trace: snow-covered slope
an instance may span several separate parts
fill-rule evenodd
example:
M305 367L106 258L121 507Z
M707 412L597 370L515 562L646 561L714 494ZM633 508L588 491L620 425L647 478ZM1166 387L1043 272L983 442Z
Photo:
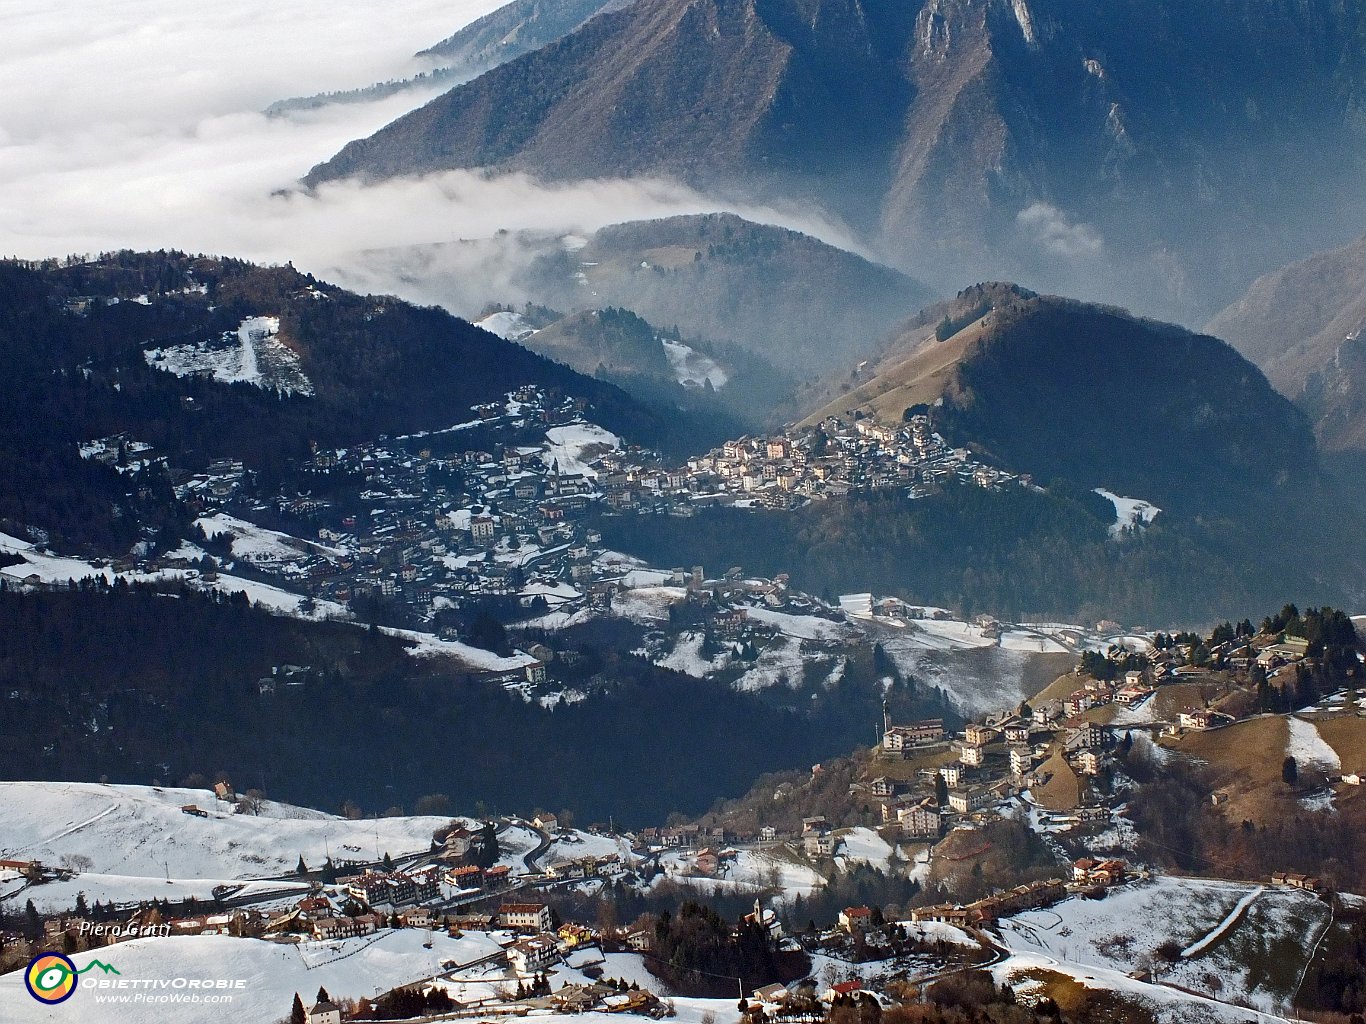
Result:
M1162 981L1227 1000L1242 995L1263 1010L1279 1013L1296 989L1306 956L1327 921L1330 908L1312 895L1298 890L1206 879L1162 878L1152 883L1123 886L1099 901L1074 898L1047 909L1022 913L1000 923L1005 945L1015 951L1055 958L1126 974L1153 958L1154 949L1169 939L1184 951L1176 962L1162 971Z
M1342 766L1340 756L1321 736L1315 724L1292 716L1287 719L1288 731L1287 756L1294 757L1300 766L1315 765L1326 771L1340 771Z
M108 875L193 879L264 878L292 871L301 855L309 865L321 865L329 854L336 860L370 860L428 849L434 830L450 821L444 817L414 817L349 820L307 808L265 801L259 815L233 813L233 807L206 790L78 783L0 782L0 859L32 859L59 866L64 856L89 857L92 871ZM208 819L185 814L179 808L191 803L209 812Z
M225 513L220 512L197 519L196 523L210 540L225 534L231 539L232 557L263 565L298 560L300 553L318 552L339 556L347 554L346 550L324 546L314 541L306 541L281 532L264 528Z
M547 442L542 459L549 465L554 462L561 474L580 473L588 477L597 477L597 472L590 464L596 456L609 450L619 448L622 443L618 437L605 429L590 423L577 423L550 428L546 433Z

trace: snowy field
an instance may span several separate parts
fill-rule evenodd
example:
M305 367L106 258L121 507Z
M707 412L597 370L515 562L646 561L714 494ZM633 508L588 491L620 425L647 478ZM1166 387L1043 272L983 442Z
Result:
M1314 723L1291 716L1287 718L1288 734L1286 755L1294 758L1300 767L1311 765L1327 772L1336 772L1341 770L1341 760L1336 751L1323 739Z
M282 532L267 529L222 512L196 519L196 523L210 540L225 534L230 538L232 557L258 564L268 564L298 560L300 553L316 552L336 556L345 556L349 551L298 538Z
M1001 649L1031 653L1045 653L1058 654L1067 653L1069 649L1055 639L1043 633L1021 628L1003 631L999 641Z
M948 651L996 646L996 640L985 635L980 626L954 619L921 619L909 621L906 628L906 637L909 642L929 650Z
M773 626L786 636L802 639L829 641L846 641L855 639L862 635L862 630L852 625L813 615L800 615L781 612L762 607L751 607L746 609L749 620Z
M801 650L801 641L792 637L781 635L760 652L759 659L734 683L735 689L742 691L757 691L780 685L797 686L801 684L806 661Z
M1254 1012L1207 997L1132 979L1124 972L1102 967L1062 962L1048 954L1016 953L991 969L998 984L1010 984L1021 1001L1040 995L1044 987L1038 976L1053 974L1065 976L1091 989L1115 992L1151 1011L1160 1024L1289 1024L1287 1018L1263 1012Z
M541 836L532 826L519 824L506 826L498 831L498 837L500 849L500 858L497 864L509 867L515 875L526 872L524 860L525 856L539 847L542 840Z
M702 657L701 649L705 641L705 634L699 631L680 634L673 648L667 656L655 659L654 663L662 667L687 674L697 678L705 678L711 673L727 666L731 660L728 646L709 660Z
M387 634L411 642L409 653L415 657L449 657L457 660L469 668L480 671L505 672L520 669L537 661L532 656L518 651L507 657L457 641L441 639L434 634L392 627L379 627Z
M777 889L789 900L798 896L808 897L825 885L825 879L811 867L779 855L773 856L759 850L740 850L734 859L724 862L716 877L693 875L692 858L686 855L668 853L660 857L660 865L666 873L656 876L655 885L665 879L706 892L734 892L759 893Z
M306 396L314 394L313 385L302 369L298 355L279 339L279 317L260 316L244 319L236 332L225 333L217 342L199 342L143 352L148 366L182 377L205 374L222 383L247 383L262 389Z
M448 823L448 817L414 817L349 820L311 809L266 800L259 815L237 813L207 790L104 785L88 783L0 782L0 858L61 864L63 856L85 856L99 875L155 878L164 888L167 873L173 879L234 879L266 877L293 871L301 854L309 865L321 865L329 854L336 860L366 860L428 850L434 830ZM209 812L208 819L184 814L179 808L191 803ZM110 881L91 879L92 886L108 886Z
M614 855L620 857L623 864L629 865L635 862L629 841L623 838L576 831L563 831L556 834L554 841L549 850L539 858L539 863L543 867L559 860L575 860L587 857L606 858Z
M590 423L578 423L554 427L546 431L547 443L544 447L542 458L548 467L555 461L561 474L581 474L590 478L596 478L597 472L592 463L605 452L619 448L622 443L618 437L605 429Z
M210 583L195 570L167 569L149 573L131 572L116 573L108 564L39 551L33 544L0 533L0 551L20 555L25 562L0 568L0 575L12 581L22 582L35 575L41 583L49 584L98 578L111 583L117 578L130 582L180 581L195 589L212 590L227 594L245 593L252 602L276 613L307 619L350 618L350 611L341 604L324 600L314 601L308 611L304 609L302 596L269 584L221 573ZM183 553L189 554L198 549L188 548Z
M686 591L679 587L656 586L652 587L636 587L616 595L613 600L613 614L643 625L652 625L668 620L668 606L686 597Z
M861 863L886 870L893 853L893 847L888 843L874 830L866 827L855 827L845 831L835 833L842 842L835 858L836 863L844 870L848 870Z
M122 905L163 900L180 901L192 898L207 902L214 900L213 890L219 886L233 886L233 896L268 898L291 902L309 894L310 884L302 882L263 881L242 883L232 878L172 878L94 873L81 873L68 880L52 882L26 889L16 903L31 899L41 913L69 913L76 904L78 895L83 895L88 904L100 903ZM11 881L0 881L0 895L16 890L18 879L11 876ZM7 877L0 871L0 879Z
M1295 988L1309 948L1327 921L1329 908L1309 894L1286 888L1268 888L1224 881L1163 877L1150 884L1137 883L1119 888L1102 900L1070 899L1054 907L1022 913L1000 923L1004 944L1014 951L1048 956L1086 967L1096 967L1125 974L1149 963L1160 944L1171 940L1182 952L1176 963L1162 970L1162 980L1224 1000L1242 994L1263 1010L1276 1013Z

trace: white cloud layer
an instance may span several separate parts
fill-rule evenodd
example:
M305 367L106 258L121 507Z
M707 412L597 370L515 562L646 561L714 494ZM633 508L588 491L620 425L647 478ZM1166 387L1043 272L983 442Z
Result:
M1103 237L1092 225L1084 223L1073 223L1061 209L1048 203L1035 202L1018 213L1017 224L1046 252L1054 256L1070 259L1081 259L1100 255L1104 248Z
M500 0L240 0L224 5L192 0L82 0L70 7L29 0L0 0L0 254L32 258L122 248L176 248L294 264L348 283L427 299L477 303L474 284L453 301L450 290L421 286L407 266L354 255L359 251L488 237L501 229L586 230L628 219L728 208L757 219L802 228L838 244L852 244L844 232L805 213L721 204L678 186L656 181L599 182L548 188L519 175L495 179L466 171L366 188L347 183L326 186L316 198L287 192L308 168L434 95L430 90L270 119L259 112L279 98L363 86L420 70L411 55L499 5Z

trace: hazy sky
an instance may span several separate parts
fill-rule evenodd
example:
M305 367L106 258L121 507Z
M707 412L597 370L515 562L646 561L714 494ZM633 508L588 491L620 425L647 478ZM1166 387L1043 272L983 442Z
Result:
M371 104L337 106L284 119L268 119L259 112L275 99L362 86L418 71L411 55L499 5L499 0L236 0L228 4L178 0L86 0L59 6L28 0L0 0L0 254L38 257L121 248L177 248L294 264L347 282L432 297L432 291L362 269L349 254L355 250L489 236L501 228L588 229L628 219L718 208L717 204L666 182L604 182L546 189L521 176L490 182L479 174L457 173L364 189L348 184L326 187L318 197L284 194L311 166L429 98L432 92L409 93ZM812 228L796 215L744 210L758 218ZM826 238L840 233L815 225Z

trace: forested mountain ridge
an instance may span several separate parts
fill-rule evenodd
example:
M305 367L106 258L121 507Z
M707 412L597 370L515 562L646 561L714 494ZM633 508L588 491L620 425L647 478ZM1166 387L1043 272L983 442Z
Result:
M1222 341L1112 308L1036 294L1014 285L979 284L913 318L846 393L828 400L806 420L857 410L897 423L910 408L924 409L952 442L972 447L997 463L1045 480L1061 477L1181 507L1229 507L1228 496L1319 486L1318 453L1305 415L1271 387L1259 370Z
M739 795L757 775L845 752L865 733L885 694L867 658L851 660L847 678L830 688L816 685L792 692L746 693L654 665L627 650L636 642L562 636L557 644L580 655L569 675L587 697L547 708L445 658L412 658L403 639L350 623L301 621L249 606L245 595L204 594L163 582L153 587L87 582L70 591L19 593L0 584L0 686L8 697L0 735L6 753L0 778L168 784L196 772L262 781L270 795L337 811L348 798L377 813L392 804L410 805L425 793L442 792L468 812L480 801L495 808L570 807L586 819L657 825L670 811L700 812L720 795ZM899 685L888 695L901 714L951 715L940 692ZM714 766L706 773L682 772L660 750L682 750ZM773 732L768 743L752 743L753 722L763 720ZM292 675L275 677L274 668L297 665Z
M473 418L470 407L530 383L579 401L599 423L624 437L677 452L702 439L714 443L720 436L691 435L702 420L677 410L651 410L612 385L574 372L434 308L420 308L390 297L356 296L285 267L258 267L237 261L172 253L119 253L84 263L0 264L0 344L10 367L0 384L0 440L6 486L0 489L0 518L53 530L56 539L83 547L130 540L139 527L175 515L167 481L159 477L131 489L113 471L78 457L78 444L121 433L175 455L176 466L197 470L215 458L236 458L269 477L308 453L310 443L342 445L383 435L444 428ZM259 377L267 371L239 336L256 323L261 333L274 329L270 349L308 385L285 393Z
M310 171L309 186L348 176L376 179L471 166L523 171L552 181L660 175L733 195L822 204L898 265L934 275L940 287L987 274L1026 279L1065 293L1104 294L1175 319L1202 321L1254 277L1302 253L1342 242L1342 227L1366 220L1358 179L1366 156L1356 124L1366 88L1366 20L1360 0L1332 2L1223 0L1195 6L1164 0L1132 0L1099 8L1088 0L751 0L642 0L447 93Z

